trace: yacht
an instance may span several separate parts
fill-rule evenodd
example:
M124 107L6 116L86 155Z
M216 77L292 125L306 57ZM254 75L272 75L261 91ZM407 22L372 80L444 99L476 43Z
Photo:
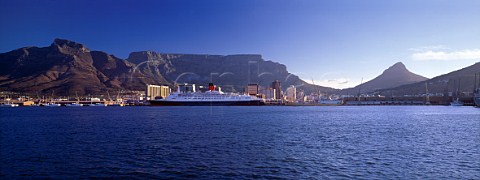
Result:
M8 104L0 104L0 107L17 107L20 105L16 104L6 103Z
M53 90L51 100L49 103L43 105L43 106L50 107L60 107L61 105L62 104L55 103L54 94L55 90L54 92Z
M465 104L463 102L458 99L460 98L457 98L449 104L452 106L462 106Z
M60 107L61 105L62 104L52 103L48 103L43 105L46 107Z
M2 104L0 104L0 107L17 107L20 105L11 103L11 99L9 98L7 98L6 101L6 103Z
M108 106L106 104L102 103L95 103L91 104L86 104L86 106L95 107L103 107Z
M341 98L335 98L329 97L327 98L321 98L319 102L319 104L324 105L341 105L343 104L343 100L339 99Z
M72 103L70 104L66 104L67 107L82 107L83 105L84 104L76 103Z

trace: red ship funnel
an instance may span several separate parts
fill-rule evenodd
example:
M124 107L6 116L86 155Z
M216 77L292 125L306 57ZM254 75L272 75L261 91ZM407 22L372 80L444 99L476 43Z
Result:
M215 87L213 83L209 83L209 89L208 87L209 91L214 91L215 89Z

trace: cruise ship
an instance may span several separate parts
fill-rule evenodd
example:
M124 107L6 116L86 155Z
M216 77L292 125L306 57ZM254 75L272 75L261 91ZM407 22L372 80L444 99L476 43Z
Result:
M479 88L475 91L474 100L474 101L477 107L480 107L480 88Z
M221 91L216 91L213 83L209 83L209 87L208 91L204 92L181 92L179 87L177 92L171 94L164 99L157 99L149 101L151 105L156 106L259 106L265 104L263 99L248 95L242 95L231 93L225 93Z

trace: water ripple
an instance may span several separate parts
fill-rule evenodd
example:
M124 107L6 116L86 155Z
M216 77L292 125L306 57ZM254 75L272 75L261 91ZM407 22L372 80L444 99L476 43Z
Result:
M43 178L66 179L88 178L147 179L287 179L480 179L480 109L474 108L427 107L126 107L122 108L82 108L78 109L20 108L9 110L0 109L0 179L23 178Z

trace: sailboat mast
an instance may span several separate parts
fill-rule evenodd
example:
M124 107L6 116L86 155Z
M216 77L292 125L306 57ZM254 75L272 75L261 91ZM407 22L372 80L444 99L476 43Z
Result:
M458 80L457 93L457 98L460 97L460 93L461 95L460 90L461 79Z
M473 86L474 91L473 92L475 93L477 89L477 73L475 73L475 77L474 88ZM480 74L479 73L479 75L480 75Z
M425 104L430 104L429 95L428 88L428 84L429 83L425 82L425 86L426 100Z
M361 79L361 82L359 86L357 96L358 94L358 101L360 101L360 97L361 87L363 83L363 76Z
M75 90L76 94L77 103L79 103L80 99L79 99L77 91L76 92Z

